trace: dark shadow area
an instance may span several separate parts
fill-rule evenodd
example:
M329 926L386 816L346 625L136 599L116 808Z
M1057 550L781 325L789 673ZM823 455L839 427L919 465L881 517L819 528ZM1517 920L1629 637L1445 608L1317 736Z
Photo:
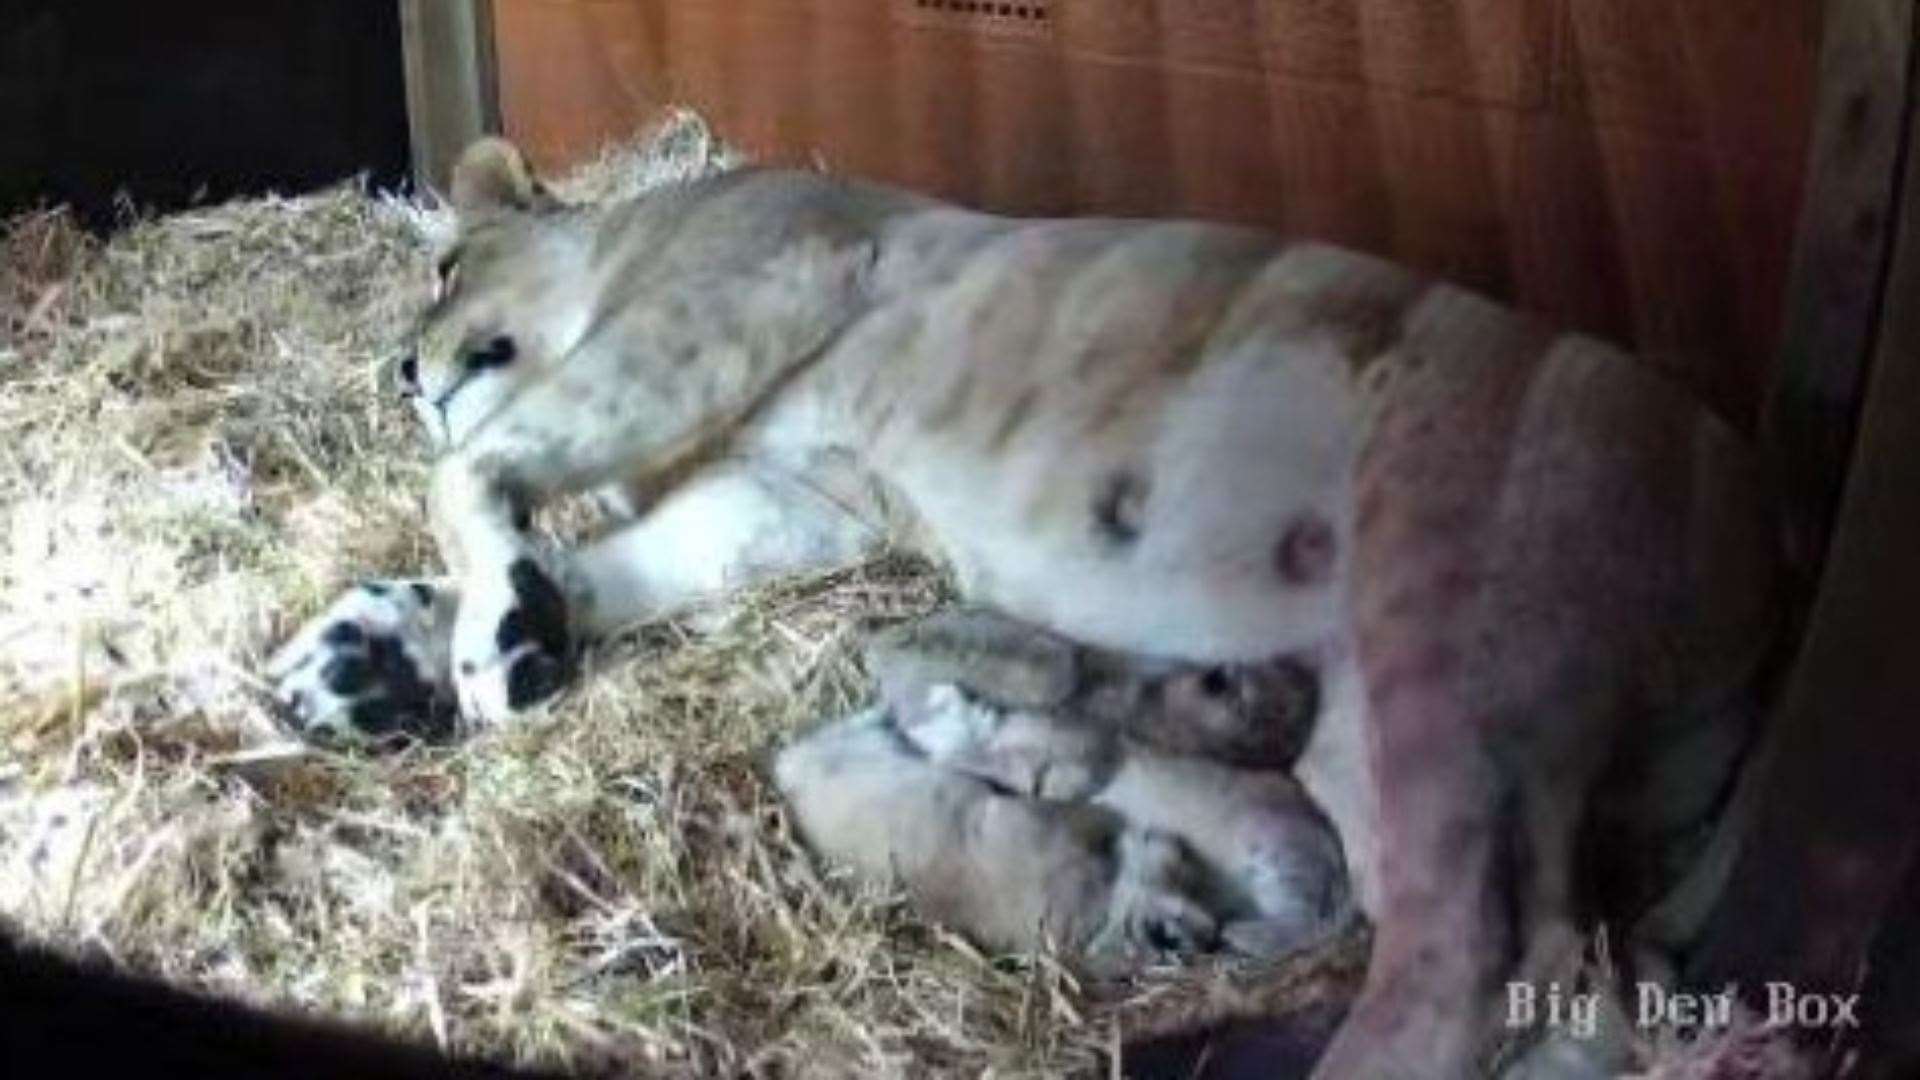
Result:
M360 1080L528 1080L559 1075L524 1073L477 1060L447 1058L428 1048L331 1022L269 1013L132 977L101 964L81 964L0 935L0 986L6 987L6 1008L0 1011L0 1075L20 1077L131 1075L207 1079L220 1077L349 1078Z
M1324 1002L1303 1007L1286 1015L1263 1020L1247 1019L1233 1020L1203 1030L1137 1041L1126 1046L1122 1073L1129 1080L1286 1080L1308 1076L1346 1015L1345 1004Z
M397 186L408 172L408 142L398 5L390 2L313 3L308 0L203 0L183 8L136 4L115 0L0 0L0 214L44 204L68 203L91 229L114 223L116 193L123 191L137 208L163 210L269 191L296 192L366 171L377 186Z

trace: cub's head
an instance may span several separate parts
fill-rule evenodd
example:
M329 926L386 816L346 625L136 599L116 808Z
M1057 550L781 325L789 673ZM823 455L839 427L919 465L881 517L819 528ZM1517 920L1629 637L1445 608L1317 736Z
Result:
M397 364L397 379L436 441L456 446L522 389L564 358L586 329L595 290L588 283L590 242L581 212L564 206L533 176L522 153L508 141L490 137L470 145L454 167L450 197L458 219L457 240L439 255L434 301L420 319L411 347Z

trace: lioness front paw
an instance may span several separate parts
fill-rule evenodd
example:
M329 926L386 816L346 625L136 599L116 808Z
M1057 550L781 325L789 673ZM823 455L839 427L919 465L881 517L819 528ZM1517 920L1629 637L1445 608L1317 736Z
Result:
M499 579L470 588L461 605L453 636L454 679L462 721L474 728L496 725L555 696L565 685L571 672L573 655L566 600L554 580L529 557L513 561Z
M369 743L402 735L437 741L453 734L455 717L448 648L456 597L445 584L426 580L376 580L357 585L303 627L270 658L266 669L281 716L303 737L326 743Z

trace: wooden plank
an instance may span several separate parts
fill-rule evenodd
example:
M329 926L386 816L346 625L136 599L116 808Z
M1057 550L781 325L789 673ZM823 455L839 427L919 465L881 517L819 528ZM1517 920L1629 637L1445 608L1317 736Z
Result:
M1843 391L1849 380L1866 387L1825 570L1798 658L1736 805L1752 813L1727 884L1690 971L1709 986L1732 980L1757 993L1761 979L1788 980L1805 992L1853 992L1867 973L1866 957L1920 844L1920 803L1913 786L1920 773L1920 671L1910 657L1912 615L1920 605L1920 357L1920 138L1916 138L1908 63L1914 44L1910 2L1869 2L1835 3L1826 87L1840 99L1823 101L1819 182L1853 198L1836 206L1809 200L1798 281L1808 294L1794 297L1796 355L1775 408L1815 408L1814 424L1833 425L1854 412ZM1885 274L1865 249L1882 229L1895 233ZM1892 142L1894 151L1857 144L1875 131ZM1838 446L1823 468L1841 470L1849 456ZM1868 177L1862 157L1885 163L1884 176ZM1848 277L1834 283L1812 276L1822 267ZM1895 131L1884 132L1882 109L1891 109ZM1820 438L1837 439L1838 427L1822 426ZM1819 329L1832 336L1830 349L1813 336ZM1871 353L1865 360L1843 352L1850 347ZM1864 295L1849 295L1838 286L1849 282Z
M605 143L630 136L639 128L655 120L657 111L678 101L667 56L678 43L672 39L671 9L623 2L561 5L500 0L493 2L500 108L504 129L528 153L537 169L553 171L592 155ZM712 56L681 55L680 65L714 61Z
M763 160L824 165L1004 212L1194 215L1253 224L1377 252L1480 287L1551 318L1655 353L1744 427L1754 427L1775 352L1812 112L1821 0L1049 0L1044 20L886 0L494 0L505 124L543 169L559 168L651 123L665 105L694 106L727 138Z
M1897 175L1910 107L1910 69L1914 59L1914 3L1910 0L1835 0L1828 5L1807 182L1786 303L1778 366L1763 416L1766 441L1777 454L1788 500L1790 539L1798 565L1818 568L1854 439L1856 419L1885 274Z
M402 20L403 55L415 182L444 192L452 165L461 150L476 137L501 131L493 41L492 0L399 0Z

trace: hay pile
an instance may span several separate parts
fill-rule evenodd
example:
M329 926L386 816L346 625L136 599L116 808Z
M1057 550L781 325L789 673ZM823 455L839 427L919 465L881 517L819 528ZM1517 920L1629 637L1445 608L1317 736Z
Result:
M16 217L0 236L0 916L26 935L247 1000L345 1015L451 1046L528 1061L659 1075L1056 1075L1103 1068L1117 1035L1276 997L1317 996L1351 971L1351 950L1253 993L1248 972L1161 973L1123 986L1087 987L1050 959L991 959L910 917L898 900L822 880L795 843L759 770L767 749L806 723L856 708L868 690L852 649L860 622L923 613L944 598L938 576L898 559L742 596L699 625L663 622L595 653L584 681L543 721L457 747L377 757L315 753L287 743L269 717L254 673L271 647L358 577L436 566L421 520L425 455L384 371L430 286L433 238L448 226L444 214L347 185L297 198L260 198L128 225L104 243L87 238L58 210ZM574 199L608 196L721 167L728 155L696 120L685 116L558 185Z

